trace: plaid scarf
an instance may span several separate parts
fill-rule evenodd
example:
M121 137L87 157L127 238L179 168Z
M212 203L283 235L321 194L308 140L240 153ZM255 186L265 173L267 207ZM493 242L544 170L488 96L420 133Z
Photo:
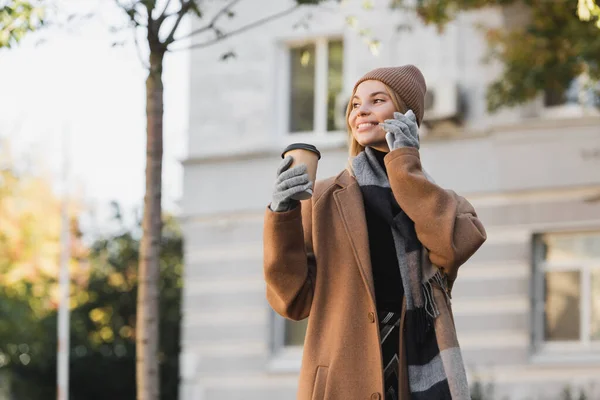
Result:
M457 400L470 399L469 390L464 367L449 306L449 294L446 276L430 262L427 252L417 238L413 222L402 210L394 216L393 210L399 208L392 192L386 172L379 163L373 150L368 147L352 160L353 171L363 194L364 202L377 212L391 227L399 267L406 300L405 326L406 330L405 338L406 358L411 396L411 400L441 400L452 399ZM440 287L442 293L433 290L434 285Z

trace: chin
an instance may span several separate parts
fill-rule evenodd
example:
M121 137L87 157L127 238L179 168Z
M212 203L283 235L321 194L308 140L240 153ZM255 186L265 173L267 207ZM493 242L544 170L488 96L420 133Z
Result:
M387 152L389 152L389 148L386 141L384 139L383 141L379 140L357 140L358 144L359 144L363 147L369 147L374 148L380 151Z
M387 146L387 141L386 143L385 138L375 137L365 137L368 135L364 135L362 138L359 134L357 138L355 135L355 139L361 146L366 147L382 147L382 145Z

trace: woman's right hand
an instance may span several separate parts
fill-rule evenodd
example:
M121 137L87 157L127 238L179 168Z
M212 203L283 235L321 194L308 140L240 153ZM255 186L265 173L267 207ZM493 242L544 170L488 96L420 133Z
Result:
M310 182L306 165L301 164L289 169L293 161L292 156L286 156L280 164L277 170L277 176L274 188L272 200L270 207L272 211L279 212L288 211L294 208L300 202L291 198L298 193L308 190L312 188L312 182Z

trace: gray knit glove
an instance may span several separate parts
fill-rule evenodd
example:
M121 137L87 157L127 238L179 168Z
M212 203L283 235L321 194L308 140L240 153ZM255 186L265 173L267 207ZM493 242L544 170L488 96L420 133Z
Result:
M405 114L398 112L394 112L394 119L389 119L380 124L386 132L386 140L391 151L403 147L411 147L419 149L420 145L416 117L412 110L410 110Z
M296 166L288 170L293 161L292 156L286 156L280 164L277 170L277 178L275 184L272 201L270 205L271 210L277 212L290 211L300 202L291 198L294 195L311 188L313 183L309 181L309 176L307 172L307 167L303 164Z

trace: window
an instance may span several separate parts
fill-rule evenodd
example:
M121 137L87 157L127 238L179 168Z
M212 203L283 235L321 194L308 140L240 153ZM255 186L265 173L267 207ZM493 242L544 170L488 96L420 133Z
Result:
M594 349L600 353L600 232L583 232L579 233L558 233L538 235L535 240L535 255L536 259L535 280L534 320L535 320L534 343L539 350L567 351L584 353Z
M339 119L336 114L342 111L338 101L342 88L343 66L343 42L339 40L319 39L310 43L289 47L289 96L287 129L290 134L305 133L312 133L321 134L345 129L335 122Z

